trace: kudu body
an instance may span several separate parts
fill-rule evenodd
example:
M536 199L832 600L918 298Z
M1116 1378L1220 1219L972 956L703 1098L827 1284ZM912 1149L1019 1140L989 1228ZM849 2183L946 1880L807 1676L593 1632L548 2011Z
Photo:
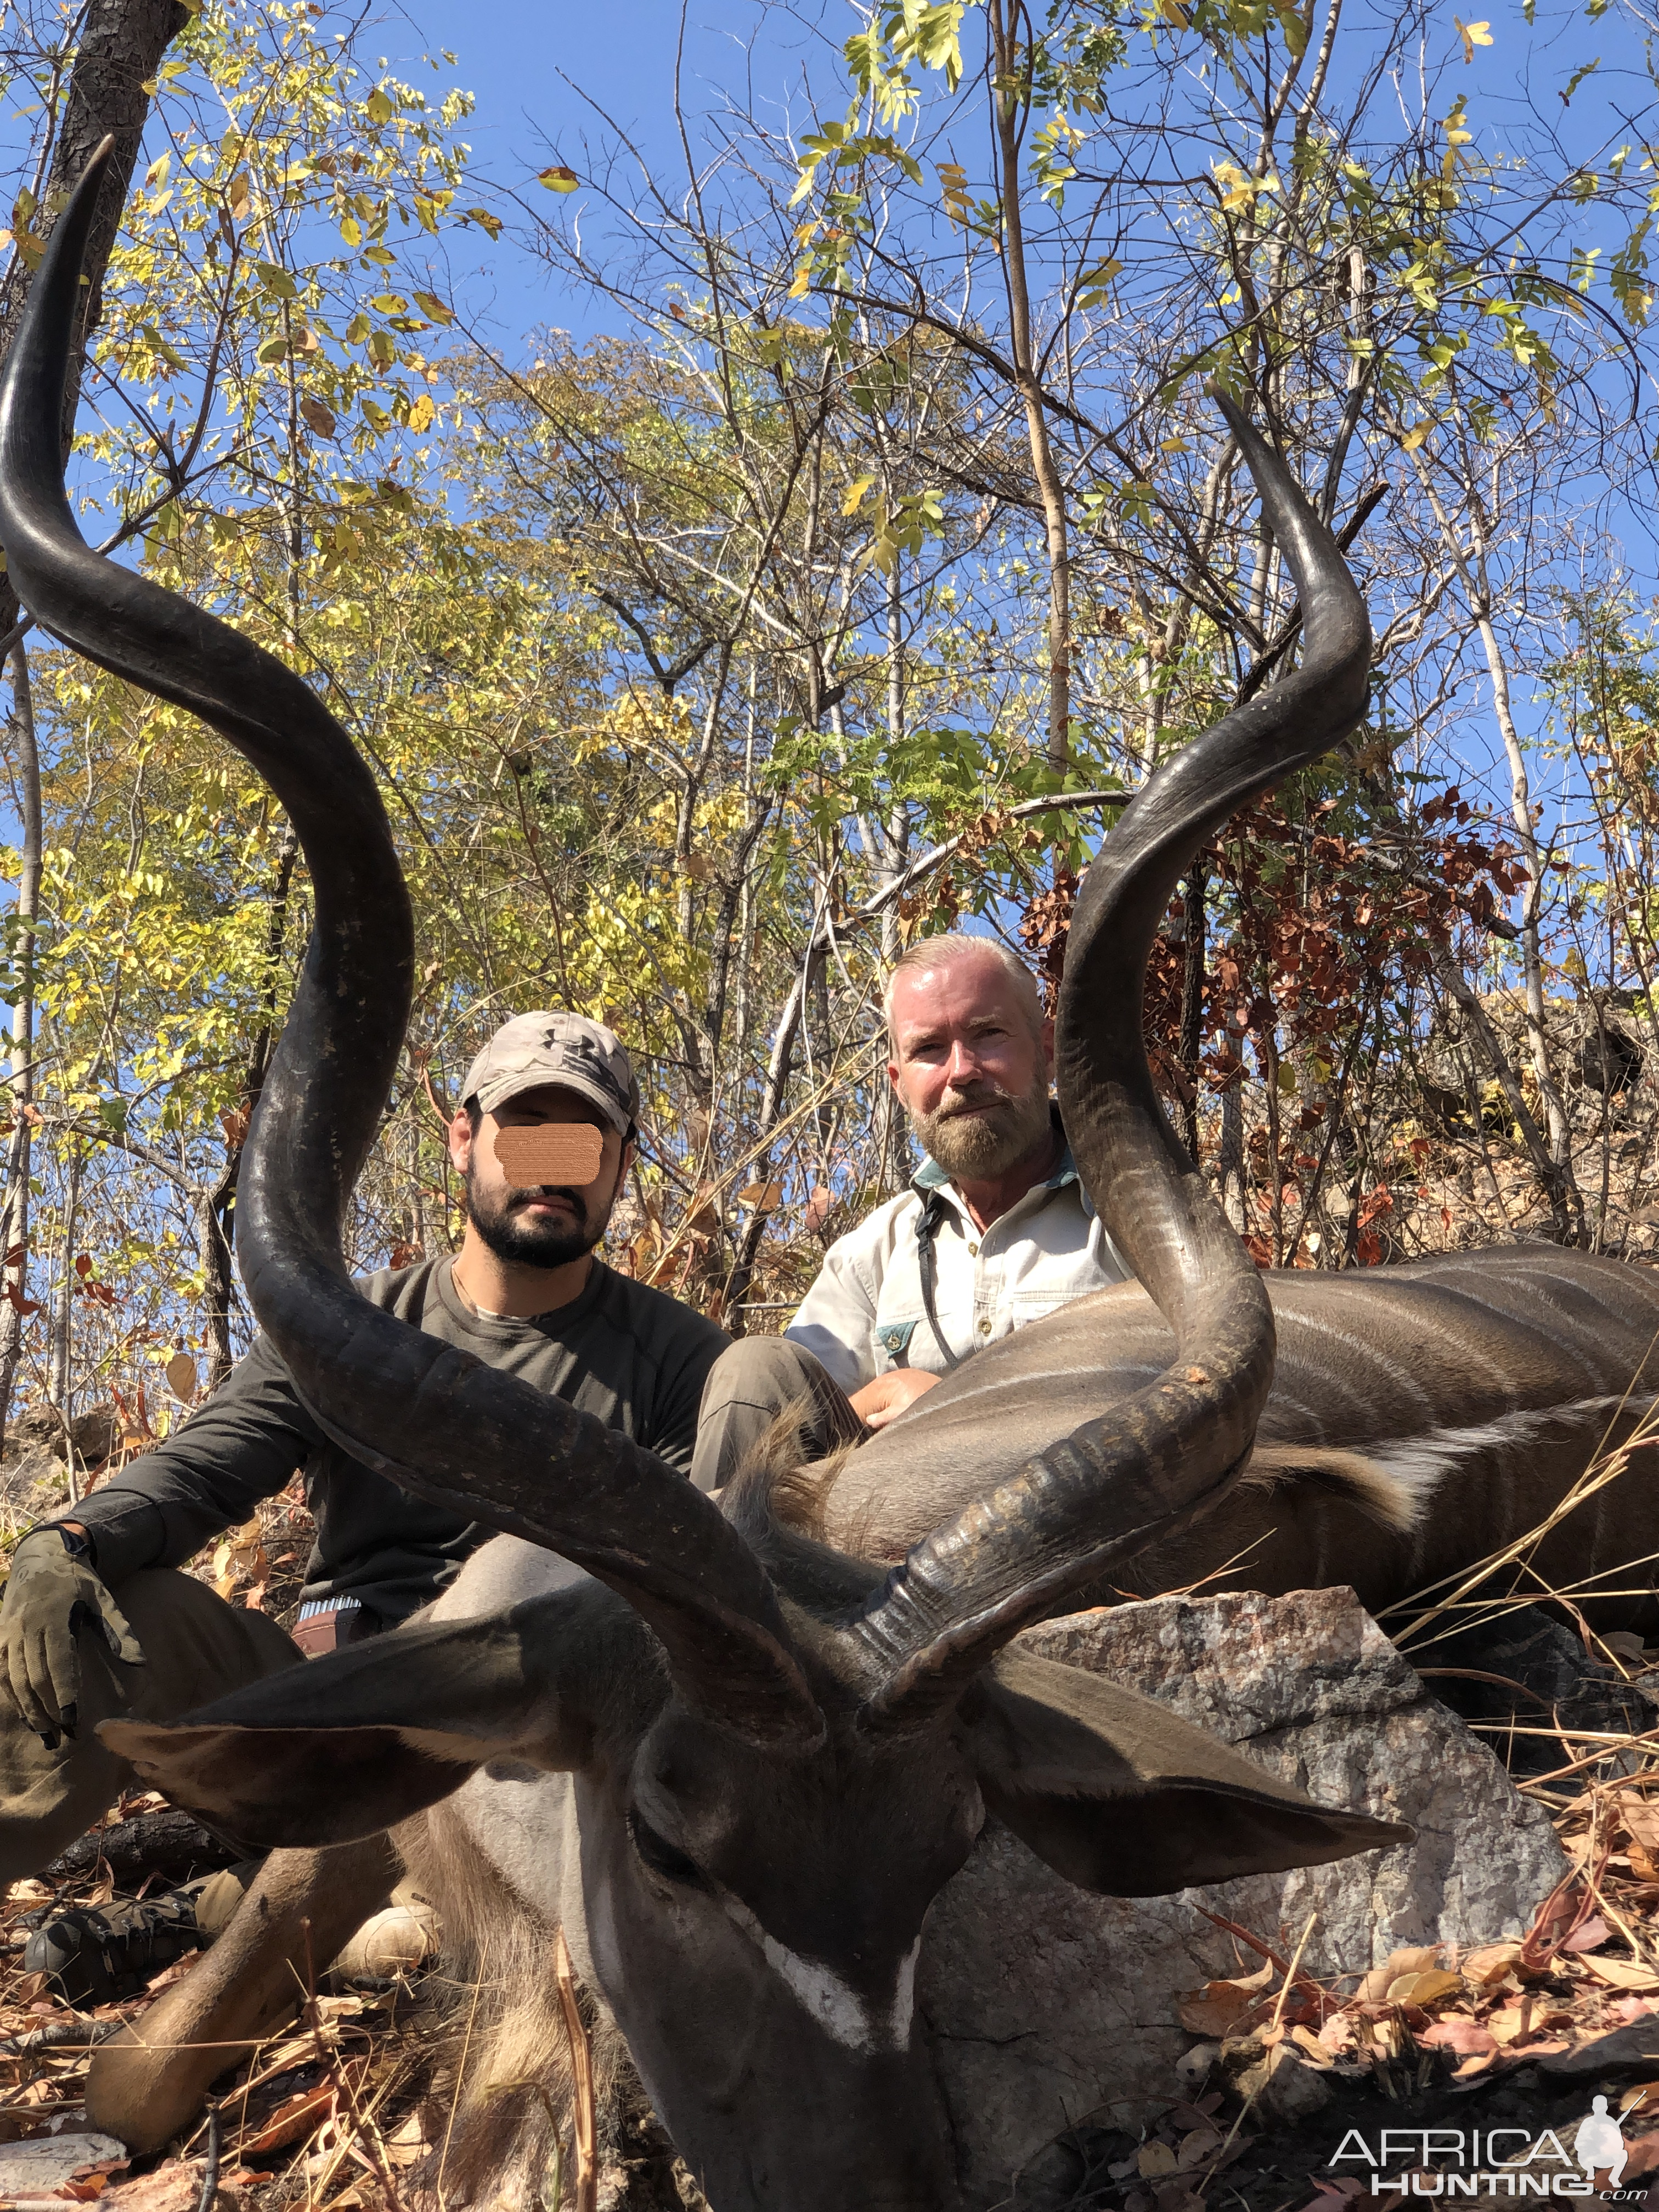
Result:
M1247 800L1352 728L1363 708L1370 645L1364 608L1334 545L1273 452L1222 401L1302 597L1303 663L1166 764L1127 811L1090 874L1074 920L1059 1023L1058 1087L1079 1170L1169 1330L1161 1342L1131 1299L1090 1303L986 1355L866 1465L898 1464L924 1435L941 1438L1000 1373L1025 1376L998 1412L997 1446L890 1574L776 1524L764 1482L734 1485L720 1509L626 1438L408 1328L356 1296L340 1257L339 1220L386 1100L407 1016L413 945L408 904L380 800L363 763L305 684L223 625L83 546L63 495L57 423L78 263L97 177L90 172L56 228L0 383L0 539L21 600L49 631L106 667L204 716L267 777L297 828L313 877L317 924L242 1168L239 1247L250 1301L319 1422L368 1465L576 1569L537 1567L539 1590L501 1608L487 1577L525 1551L492 1547L433 1619L278 1677L168 1729L108 1723L108 1740L174 1796L242 1841L332 1853L276 1860L248 1923L196 1970L235 2012L234 1974L268 1925L292 1946L294 1865L325 1906L384 1880L381 1831L430 1817L534 1913L565 1916L665 2124L720 2212L941 2212L956 2200L949 2148L909 1996L925 1916L991 1811L1079 1886L1128 1896L1389 1844L1400 1831L1309 1802L1216 1741L1099 1679L1006 1652L1022 1626L1123 1577L1136 1555L1173 1541L1238 1486L1273 1372L1268 1295L1161 1115L1141 1047L1141 983L1149 944L1188 856ZM167 2099L106 2048L103 2111L140 2081L152 2109L128 2109L123 2131L142 2140ZM1063 1345L1075 1420L1018 1398ZM1133 1321L1134 1359L1103 1392L1082 1378L1112 1366ZM493 1608L477 1620L448 1618L481 1591Z
M1267 1276L1278 1336L1275 1375L1244 1479L1212 1513L1142 1552L1091 1598L1188 1587L1283 1590L1348 1583L1373 1612L1469 1569L1539 1529L1595 1458L1623 1443L1659 1390L1659 1273L1535 1244L1455 1255L1404 1266L1341 1273L1283 1271ZM1120 1285L1079 1301L969 1360L847 1461L826 1501L827 1532L878 1561L898 1560L947 1514L959 1510L1020 1457L1105 1414L1167 1365L1172 1340L1154 1304L1136 1285ZM1528 1554L1534 1588L1570 1589L1600 1626L1650 1626L1659 1616L1651 1594L1659 1534L1651 1462L1642 1446L1626 1473L1560 1521Z

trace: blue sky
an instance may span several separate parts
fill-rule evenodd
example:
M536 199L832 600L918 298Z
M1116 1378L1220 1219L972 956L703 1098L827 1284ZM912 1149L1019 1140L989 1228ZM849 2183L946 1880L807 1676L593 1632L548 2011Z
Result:
M683 172L672 111L676 61L679 51L684 106L694 112L719 96L721 85L744 81L746 45L764 19L782 28L783 19L747 0L690 0L684 17L677 0L412 0L380 17L381 31L359 44L364 56L386 54L394 68L446 48L458 57L457 81L477 96L477 107L469 131L481 177L503 189L521 185L555 156L578 162L580 134L601 129L591 100L671 175ZM593 329L586 302L555 293L544 268L514 246L512 226L472 271L467 295L475 308L492 298L495 340L512 351L514 339L538 325L551 324L585 337ZM781 46L772 45L759 62L758 84L769 75L780 102L791 76L798 82L803 33L790 24Z

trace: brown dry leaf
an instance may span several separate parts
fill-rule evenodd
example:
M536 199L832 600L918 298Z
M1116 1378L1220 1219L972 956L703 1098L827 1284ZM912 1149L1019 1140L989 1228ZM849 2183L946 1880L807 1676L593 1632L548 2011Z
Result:
M1175 2008L1180 2024L1191 2033L1210 2038L1224 2038L1247 2017L1264 1991L1254 1976L1247 1981L1220 1980L1209 1982L1196 1990L1178 1994Z
M407 2166L416 2162L431 2149L420 2112L416 2111L409 2114L397 2128L382 2137L388 2162L395 2167Z
M1306 2059L1318 2069L1329 2070L1334 2053L1307 2025L1297 2024L1291 2029L1291 2039Z
M1586 1972L1596 1980L1613 1988L1626 1990L1648 1990L1659 1989L1659 1972L1633 1961L1586 1955L1581 1961Z
M1435 1966L1438 1955L1438 1947L1413 1947L1395 1950L1382 1965L1370 1971L1364 1978L1357 1993L1358 2001L1374 2003L1388 2002L1389 1990L1404 1977L1419 1975Z
M1598 1915L1593 1915L1563 1941L1560 1948L1565 1953L1575 1954L1595 1950L1612 1937L1613 1930L1607 1922Z
M784 1194L783 1182L775 1180L753 1182L746 1186L737 1194L738 1201L769 1212L775 1210L782 1204Z
M1389 1988L1386 1995L1389 2002L1425 2007L1464 1992L1465 1986L1462 1976L1443 1969L1434 1969L1425 1972L1401 1975Z
M1640 1634L1628 1631L1613 1631L1598 1633L1596 1639L1609 1651L1622 1660L1640 1664L1644 1656L1644 1642Z
M314 2132L332 2110L336 2094L332 2081L293 2096L280 2105L253 2136L242 2139L238 2147L239 2156L244 2160L289 2146Z
M1626 2092L1620 2103L1619 2110L1621 2117L1633 2111L1645 2112L1659 2106L1659 2081L1636 2085Z
M1461 2081L1471 2079L1477 2076L1493 2064L1500 2054L1495 2047L1492 2051L1475 2054L1462 2060L1454 2069L1453 2079Z
M1467 2057L1493 2054L1499 2046L1492 2033L1480 2023L1462 2016L1455 2016L1434 2022L1417 2036L1417 2041L1426 2047L1448 2049Z
M1506 2048L1525 2036L1529 2039L1542 2034L1547 2030L1574 2025L1571 2013L1543 2006L1533 2006L1529 2014L1525 2005L1502 2008L1490 2015L1485 2025L1498 2044Z
M1462 1963L1463 1978L1478 1987L1490 1987L1500 1981L1516 1966L1522 1957L1522 1947L1519 1942L1507 1942L1484 1946L1470 1952Z
M1168 2145L1155 2140L1142 2146L1137 2155L1137 2171L1142 2179L1154 2179L1173 2174L1178 2170L1176 2152Z
M1206 2124L1184 2136L1176 2149L1176 2162L1177 2172L1188 2172L1205 2162L1219 2148L1223 2138L1218 2130Z
M187 1352L179 1352L167 1360L164 1371L169 1388L182 1402L189 1403L195 1395L198 1386L198 1371L195 1361Z

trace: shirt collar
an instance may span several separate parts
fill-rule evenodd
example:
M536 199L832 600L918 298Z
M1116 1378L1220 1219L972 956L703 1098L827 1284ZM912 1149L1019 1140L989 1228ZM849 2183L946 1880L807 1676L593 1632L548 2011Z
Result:
M1054 1168L1042 1183L1031 1186L1031 1189L1056 1189L1080 1180L1056 1105L1050 1104L1051 1124L1060 1139L1061 1151ZM953 1191L952 1180L948 1171L929 1156L912 1179L912 1187L921 1193L939 1190Z

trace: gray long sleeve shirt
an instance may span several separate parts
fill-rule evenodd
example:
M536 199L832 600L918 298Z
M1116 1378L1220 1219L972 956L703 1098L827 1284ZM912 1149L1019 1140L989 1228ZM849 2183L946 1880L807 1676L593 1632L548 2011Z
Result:
M68 1512L90 1532L99 1574L113 1587L144 1566L179 1566L302 1470L317 1531L303 1597L351 1596L389 1622L404 1619L453 1581L465 1559L494 1532L421 1500L354 1460L311 1422L276 1351L261 1337L216 1394L167 1438ZM596 1261L587 1286L572 1304L531 1321L483 1316L463 1301L447 1257L361 1279L363 1295L418 1328L586 1411L689 1474L704 1381L729 1339L723 1330L672 1297L623 1277Z

